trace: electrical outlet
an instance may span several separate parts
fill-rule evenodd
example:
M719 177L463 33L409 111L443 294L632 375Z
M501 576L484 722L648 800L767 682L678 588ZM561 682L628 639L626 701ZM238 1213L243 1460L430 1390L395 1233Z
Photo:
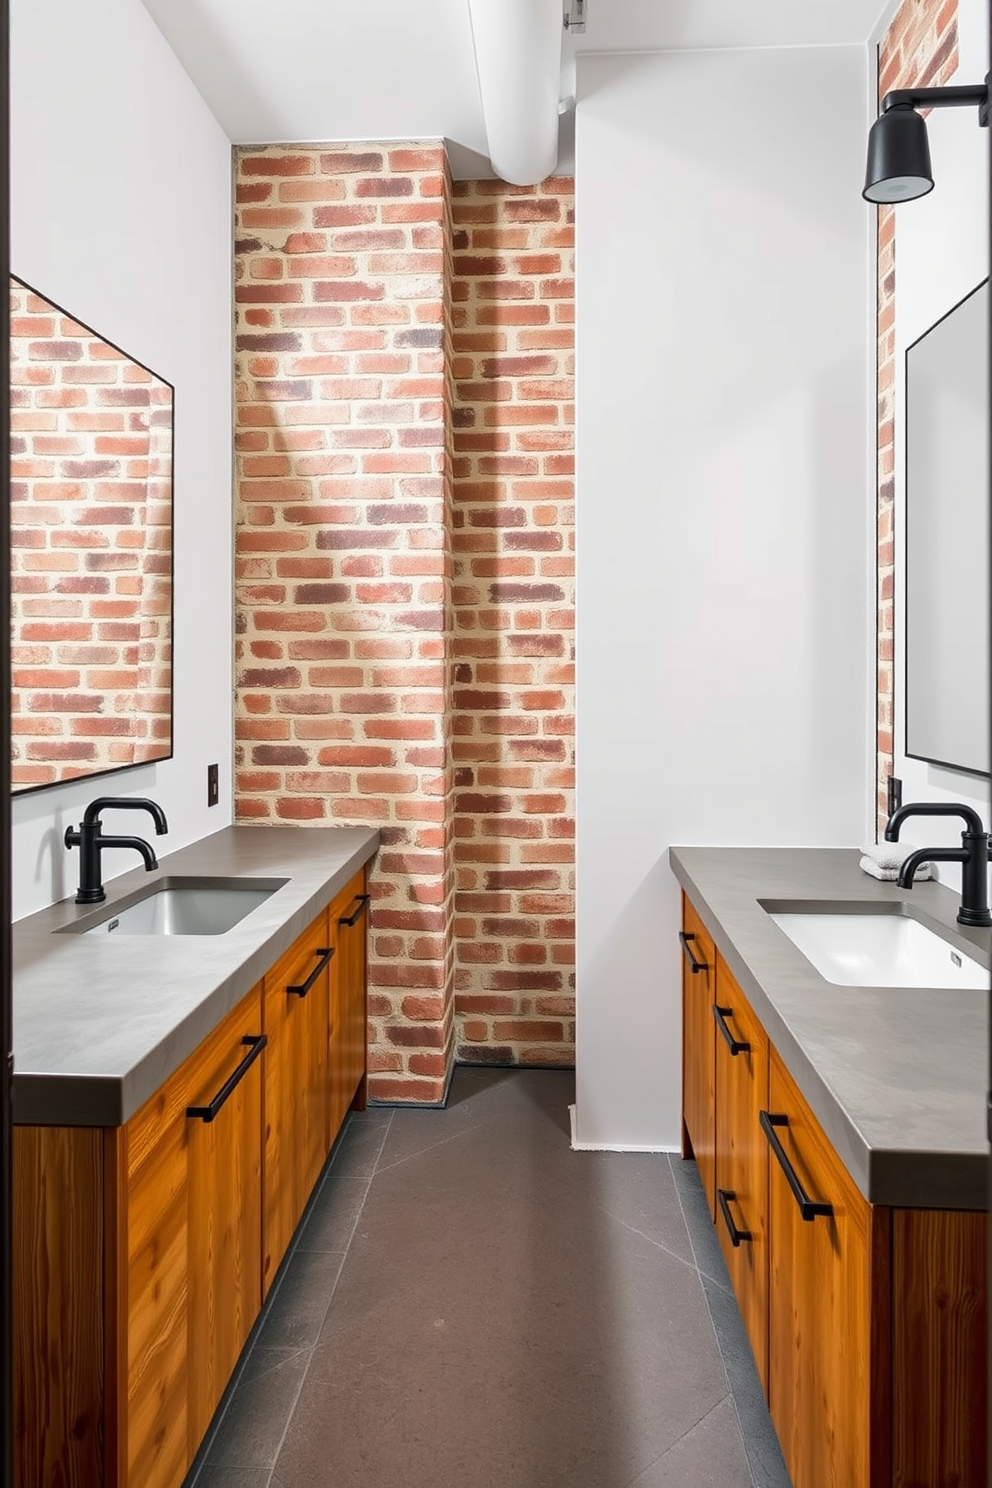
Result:
M219 802L219 765L210 763L207 770L207 801L208 807L216 806Z
M889 817L902 805L902 780L890 775L887 779L887 808Z

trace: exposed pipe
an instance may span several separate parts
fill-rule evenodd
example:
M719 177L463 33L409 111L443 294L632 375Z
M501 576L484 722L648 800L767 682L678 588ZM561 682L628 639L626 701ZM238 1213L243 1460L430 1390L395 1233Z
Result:
M491 161L497 175L515 185L535 185L554 172L558 151L558 119L563 27L562 0L469 0L477 69Z

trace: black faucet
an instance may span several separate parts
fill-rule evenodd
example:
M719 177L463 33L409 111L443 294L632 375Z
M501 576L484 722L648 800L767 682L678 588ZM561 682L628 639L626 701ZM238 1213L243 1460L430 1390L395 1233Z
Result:
M990 860L990 840L976 811L964 803L908 803L897 809L888 820L884 834L887 841L897 841L902 823L910 816L959 816L966 822L966 830L961 833L962 848L933 848L917 850L907 856L899 870L898 883L902 889L911 889L916 869L926 861L960 862L963 866L961 905L957 915L957 922L969 926L992 927L988 889L988 864Z
M135 798L97 798L87 807L79 830L67 827L64 839L66 848L78 846L81 850L79 887L75 899L76 904L90 904L102 902L106 897L101 874L101 850L108 847L119 848L132 848L142 854L147 872L156 869L159 863L150 845L144 839L134 836L103 836L101 828L100 813L108 808L147 810L152 815L157 835L164 835L168 829L165 815L160 806L149 799Z

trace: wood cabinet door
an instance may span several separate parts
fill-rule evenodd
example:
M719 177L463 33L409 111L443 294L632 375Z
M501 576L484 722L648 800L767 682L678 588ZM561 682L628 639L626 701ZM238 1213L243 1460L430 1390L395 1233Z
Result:
M683 1097L684 1155L695 1158L712 1217L716 1215L715 1138L716 1091L715 1086L715 1048L716 1032L712 1009L716 994L716 957L714 943L683 893L683 927L680 937L682 949L683 1055Z
M716 1084L716 1156L717 1232L766 1396L768 1385L768 1259L767 1226L768 1149L759 1122L759 1113L768 1106L769 1044L765 1032L721 958L717 957Z
M104 1134L100 1129L16 1126L13 1131L13 1354L14 1488L52 1484L81 1488L104 1483L104 1203Z
M769 1150L769 1406L794 1488L875 1488L889 1482L890 1433L884 1420L884 1403L877 1398L887 1376L889 1336L887 1253L880 1231L888 1213L873 1211L842 1166L791 1079L773 1051L770 1063L770 1111L776 1122L772 1129L795 1179L812 1203L830 1205L830 1213L805 1219L781 1160ZM873 1432L873 1412L880 1417Z
M988 1480L989 1297L988 1292L989 1216L984 1212L894 1210L893 1215L892 1293L893 1297L893 1483L900 1485L984 1485Z
M331 977L329 1146L333 1143L357 1093L363 1098L366 1069L367 1015L366 1009L368 897L363 869L329 907L330 934L337 950Z
M108 1459L115 1454L117 1463L107 1476L115 1488L179 1488L189 1464L187 1344L188 1308L187 1271L188 1230L187 1226L189 1062L180 1067L124 1127L106 1133L112 1173L108 1178L108 1289L111 1299L111 1341L108 1350Z
M262 1093L261 984L227 1017L201 1049L189 1082L188 1133L188 1386L189 1458L197 1451L261 1306L261 1171Z
M327 917L323 912L266 976L263 985L263 1027L268 1041L264 1057L263 1248L263 1295L267 1293L325 1160L327 1149L329 974L333 948L327 944Z

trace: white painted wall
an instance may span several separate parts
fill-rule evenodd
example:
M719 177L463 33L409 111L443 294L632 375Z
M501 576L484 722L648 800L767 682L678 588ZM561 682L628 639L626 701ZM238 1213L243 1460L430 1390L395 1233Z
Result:
M577 1139L591 1145L666 1147L679 1140L681 1019L678 887L666 861L669 844L852 845L863 839L869 821L872 491L869 458L869 216L860 197L868 116L865 49L850 47L579 57L577 118L578 768Z
M60 840L67 824L77 822L84 804L98 794L151 795L166 809L171 832L156 844L167 852L219 829L231 820L232 569L231 424L231 149L228 141L139 0L15 0L11 8L12 270L173 383L176 389L175 510L175 757L170 761L14 799L13 848L15 919L73 892L79 868ZM221 806L206 809L206 765L221 764ZM144 833L151 822L125 813L106 817L108 829ZM138 863L134 853L112 853L105 860L108 878Z
M926 198L897 207L896 248L896 333L895 636L895 773L903 782L903 800L965 802L979 811L987 828L991 822L989 780L905 757L904 669L905 487L905 349L989 274L989 131L978 126L976 109L931 110L928 125L935 188ZM984 0L958 0L959 65L953 83L981 83L989 67L988 9ZM908 822L901 836L918 846L960 845L961 822L955 819ZM940 864L937 877L959 891L962 870L956 865Z

